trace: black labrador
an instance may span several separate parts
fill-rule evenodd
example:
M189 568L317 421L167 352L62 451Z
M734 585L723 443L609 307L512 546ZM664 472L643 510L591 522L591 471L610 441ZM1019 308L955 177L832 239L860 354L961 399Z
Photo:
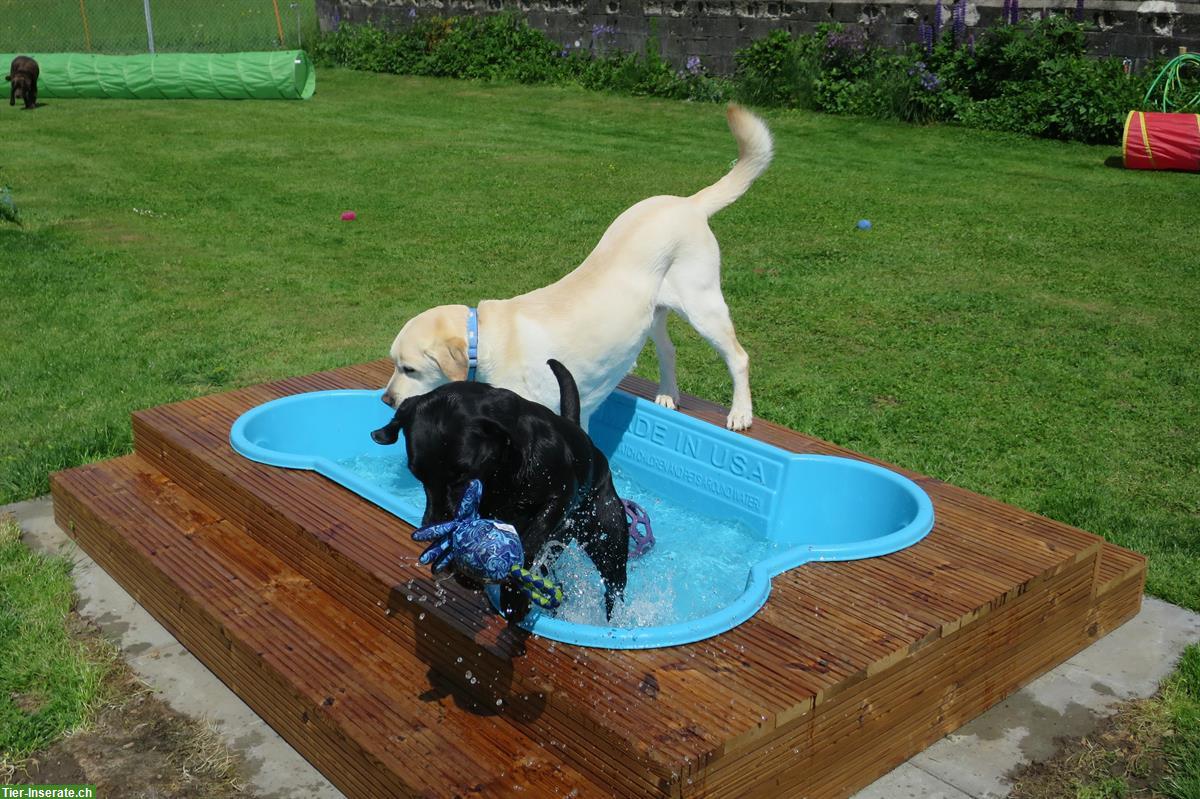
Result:
M388 424L370 434L378 444L393 444L404 432L410 471L424 486L427 501L422 525L452 519L468 482L478 477L484 486L480 515L510 524L518 531L524 550L525 568L529 569L549 541L575 539L597 568L605 583L605 606L609 618L627 583L628 529L624 508L616 492L607 460L579 424L579 394L571 373L554 359L547 361L559 384L561 415L507 390L476 382L454 382L403 401ZM529 599L507 581L501 585L501 611L510 622L520 621L529 611Z
M23 98L25 110L36 108L37 103L37 86L39 74L39 66L35 60L26 56L17 56L12 60L9 73L4 80L11 82L10 93L10 106L14 106L17 97Z

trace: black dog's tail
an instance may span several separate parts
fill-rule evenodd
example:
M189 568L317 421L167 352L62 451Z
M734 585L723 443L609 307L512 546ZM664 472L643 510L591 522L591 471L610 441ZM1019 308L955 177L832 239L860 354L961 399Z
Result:
M560 395L560 415L576 424L580 423L580 402L578 389L573 377L567 368L557 360L551 359L546 362L554 374L559 385Z

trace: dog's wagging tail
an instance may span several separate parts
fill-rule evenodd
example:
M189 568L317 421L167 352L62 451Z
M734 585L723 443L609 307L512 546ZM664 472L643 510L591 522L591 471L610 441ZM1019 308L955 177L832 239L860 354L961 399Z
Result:
M711 216L736 201L769 166L773 156L773 140L768 128L763 121L742 106L731 104L727 107L727 119L730 130L738 144L739 152L737 161L731 170L717 182L695 193L689 198L703 209L707 216Z

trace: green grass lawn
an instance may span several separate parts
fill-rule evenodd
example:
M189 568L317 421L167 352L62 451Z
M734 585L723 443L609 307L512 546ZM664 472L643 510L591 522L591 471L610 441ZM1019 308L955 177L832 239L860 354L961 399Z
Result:
M1181 799L1200 799L1200 645L1194 644L1185 651L1176 671L1166 683L1163 699L1168 712L1172 733L1165 746L1171 774L1168 780L1167 795Z
M65 622L74 600L70 561L63 557L50 558L31 552L20 540L20 528L10 519L0 518L0 785L17 762L44 747L64 733L85 723L104 695L104 680L112 665L112 652L93 643L90 650L80 639L69 634Z
M718 106L608 96L566 88L500 87L323 70L315 99L305 102L54 101L33 113L3 111L13 140L0 166L27 226L0 230L0 503L44 493L49 471L128 451L130 410L383 356L403 320L429 305L509 296L546 284L577 265L619 211L649 194L694 192L723 174L736 153ZM1128 172L1105 164L1118 150L954 129L782 112L767 115L778 142L775 163L745 197L712 221L723 248L725 291L751 364L757 414L772 420L1095 532L1150 556L1150 592L1200 610L1200 261L1193 244L1200 175ZM682 390L728 403L730 380L716 354L676 319ZM648 348L638 372L657 374ZM346 208L359 212L354 224L338 220ZM873 220L871 232L855 230L860 217Z

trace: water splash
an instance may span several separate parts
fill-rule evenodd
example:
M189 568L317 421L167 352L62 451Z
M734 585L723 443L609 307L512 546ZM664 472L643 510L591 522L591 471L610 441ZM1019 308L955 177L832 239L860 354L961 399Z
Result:
M617 467L612 473L619 496L642 504L653 521L656 544L652 551L640 559L630 560L624 600L616 605L611 620L604 618L604 582L590 560L574 541L565 547L552 568L553 579L563 584L566 597L562 605L552 614L555 618L574 623L631 629L670 624L702 618L728 605L744 591L751 565L787 547L763 540L751 527L734 520L717 518L655 496Z
M630 629L679 623L702 618L728 605L744 591L751 565L787 547L783 544L765 541L750 527L735 520L714 517L687 506L667 501L648 490L617 467L612 473L619 496L639 503L652 519L656 545L645 557L629 561L628 581L623 600L616 605L611 621L604 617L604 583L590 559L574 541L553 541L534 560L542 565L552 563L551 576L564 586L565 601L552 615L561 620L583 624ZM419 508L424 508L424 490L407 469L405 457L362 455L338 461L342 466Z

